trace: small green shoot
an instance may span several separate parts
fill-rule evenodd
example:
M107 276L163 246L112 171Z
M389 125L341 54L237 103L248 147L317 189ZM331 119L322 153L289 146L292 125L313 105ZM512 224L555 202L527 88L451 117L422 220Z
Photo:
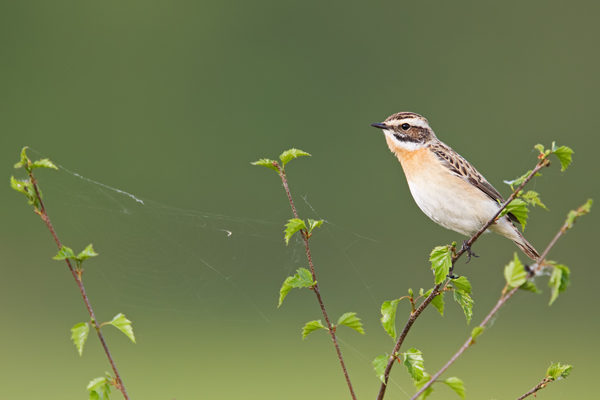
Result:
M566 266L561 264L557 264L553 262L547 262L554 267L548 284L551 289L551 298L549 304L551 306L558 297L560 293L564 292L570 283L570 269Z
M445 280L449 273L450 269L452 265L452 246L437 246L431 252L429 261L430 261L432 265L432 269L435 274L435 284L441 283Z
M124 333L131 341L136 343L131 324L131 321L126 318L122 313L119 313L110 321L101 325L112 325Z
M584 215L589 213L591 211L591 207L593 203L593 199L588 199L587 202L580 207L576 210L571 210L568 214L567 219L565 223L566 225L566 229L570 229L578 218Z
M111 387L112 377L107 373L107 377L101 377L91 380L88 385L86 389L90 392L89 397L90 400L108 400L111 391Z
M484 328L479 326L474 328L473 329L471 333L471 344L475 343L478 337L484 332Z
M303 327L302 338L303 341L308 335L309 334L317 330L322 329L329 330L322 324L321 320L314 320L309 322Z
M363 335L365 334L363 327L363 325L360 321L355 312L347 312L341 316L338 320L337 326L342 325L346 326L354 330Z
M77 349L80 356L82 356L83 348L88 336L89 330L89 323L79 323L71 328L71 337Z
M567 378L570 374L573 368L572 365L562 365L559 363L552 363L546 372L546 376L553 381L562 378Z
M313 279L311 272L308 269L301 268L296 271L298 272L296 275L286 278L280 290L279 307L282 303L284 299L292 288L313 287L316 283Z
M298 149L293 148L291 149L286 151L281 154L279 158L280 158L283 168L291 160L301 156L311 156L310 154Z
M295 218L294 219L290 219L287 224L284 225L286 226L285 233L285 237L286 245L290 244L289 243L290 238L297 232L303 229L306 229L306 226L303 220Z
M515 288L520 286L526 283L527 279L527 273L523 265L515 252L514 255L514 259L505 267L504 272L505 278L508 286Z

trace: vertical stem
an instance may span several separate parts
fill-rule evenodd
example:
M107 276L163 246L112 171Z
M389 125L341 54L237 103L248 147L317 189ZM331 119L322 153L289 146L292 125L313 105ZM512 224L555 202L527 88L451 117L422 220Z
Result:
M91 318L91 321L97 333L115 375L116 383L116 388L121 391L125 399L129 400L129 397L127 393L122 380L116 366L99 326L84 287L80 273L73 267L71 262L69 259L65 259L66 262L77 284ZM39 215L45 223L54 239L59 249L62 249L62 244L55 231L48 215L46 211L45 206L39 192L38 185L32 171L28 171L31 182L35 190L40 206Z
M327 324L328 330L333 342L349 389L353 400L356 400L356 396L353 389L344 361L339 347L336 335L325 308L319 288L317 283L314 284L313 289L317 297L322 312ZM307 230L301 230L303 240L313 280L313 281L317 282L314 265L309 245L309 238ZM290 204L295 218L299 219L297 211L290 192L285 172L281 169L277 163L274 163L278 170L284 186Z

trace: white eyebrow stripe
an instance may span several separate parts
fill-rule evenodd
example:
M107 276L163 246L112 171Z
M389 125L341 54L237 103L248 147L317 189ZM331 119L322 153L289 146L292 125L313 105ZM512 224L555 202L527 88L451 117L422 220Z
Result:
M429 128L429 126L427 122L421 119L415 118L404 118L404 119L392 121L388 122L387 124L391 126L399 126L405 123L410 124L408 125L424 128Z

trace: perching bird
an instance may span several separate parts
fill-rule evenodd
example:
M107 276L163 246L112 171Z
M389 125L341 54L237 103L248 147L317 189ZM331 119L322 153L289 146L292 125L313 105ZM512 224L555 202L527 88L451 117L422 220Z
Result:
M425 118L418 114L410 112L400 112L389 117L382 123L375 123L371 125L383 130L389 148L398 158L404 171L412 196L421 210L437 224L467 236L472 236L497 212L504 200L500 194L473 166L451 148L438 139ZM539 254L527 241L512 222L518 220L510 213L495 222L489 229L511 239L529 257L535 261L539 259Z

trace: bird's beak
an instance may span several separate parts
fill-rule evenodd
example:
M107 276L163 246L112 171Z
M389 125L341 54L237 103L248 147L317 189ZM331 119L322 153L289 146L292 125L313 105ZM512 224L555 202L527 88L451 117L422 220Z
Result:
M389 128L386 124L382 123L375 123L371 124L371 126L381 129L389 129Z

